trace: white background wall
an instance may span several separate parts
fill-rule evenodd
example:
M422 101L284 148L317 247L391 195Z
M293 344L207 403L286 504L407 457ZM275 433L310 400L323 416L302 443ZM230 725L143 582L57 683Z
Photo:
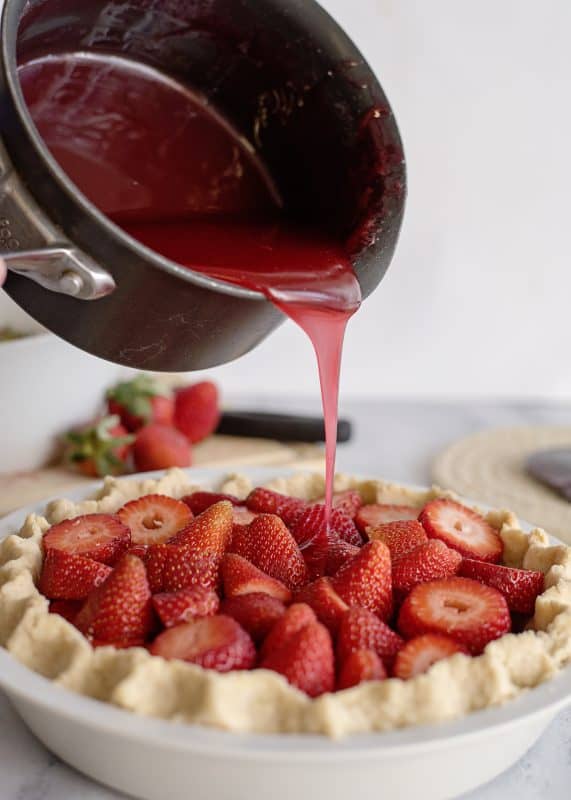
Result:
M376 71L394 107L405 144L409 174L409 196L404 228L397 253L387 277L349 325L342 384L343 395L419 395L571 396L571 365L567 356L571 333L571 224L571 1L561 0L321 0L354 39ZM316 375L308 344L291 323L287 323L252 354L214 372L228 391L315 393Z

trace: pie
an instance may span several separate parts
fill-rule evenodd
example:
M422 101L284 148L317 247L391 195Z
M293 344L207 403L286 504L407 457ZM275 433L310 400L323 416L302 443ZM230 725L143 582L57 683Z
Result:
M229 475L213 493L191 484L185 472L174 469L158 480L107 479L95 497L78 503L60 499L49 504L44 515L30 514L21 530L0 543L0 644L21 663L68 690L144 715L204 725L236 732L321 734L333 737L452 720L475 710L500 705L552 678L571 662L571 548L551 542L543 530L523 531L513 513L505 511L480 512L437 487L421 492L381 481L337 475L335 505L326 528L322 475L300 474L275 480L266 487L255 487L242 475Z

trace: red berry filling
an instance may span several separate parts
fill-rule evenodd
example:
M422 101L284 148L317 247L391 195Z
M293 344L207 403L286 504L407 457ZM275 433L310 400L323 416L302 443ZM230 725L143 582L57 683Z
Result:
M258 668L274 671L311 697L392 676L406 680L425 672L437 661L459 653L477 655L492 641L510 631L514 614L524 626L544 585L542 573L498 565L503 546L498 532L478 513L449 499L432 500L423 508L362 503L359 493L352 490L339 494L327 528L323 506L256 488L243 506L237 497L209 492L196 492L183 502L159 495L148 495L126 504L116 515L86 515L54 525L44 536L45 557L38 588L50 601L50 610L70 621L96 646L146 646L153 655L185 661L222 672ZM363 544L354 523L369 539Z

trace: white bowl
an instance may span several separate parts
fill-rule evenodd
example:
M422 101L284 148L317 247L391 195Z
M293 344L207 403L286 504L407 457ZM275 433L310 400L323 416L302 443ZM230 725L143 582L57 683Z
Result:
M192 797L214 800L251 800L252 796L284 800L314 800L318 797L343 800L357 795L361 800L445 800L482 785L512 765L531 747L562 707L571 702L571 669L504 706L470 714L459 721L433 726L422 726L395 732L353 736L339 741L311 735L241 735L147 718L66 691L21 665L0 648L0 684L31 731L60 758L96 780L144 800L187 800ZM41 511L45 504L21 510L0 521L0 539L16 529L29 511ZM194 480L208 486L224 473L215 470L190 470ZM277 470L243 470L256 481L265 481L277 474ZM77 500L90 493L89 487L69 494Z
M0 326L9 325L28 334L25 338L0 343L0 473L33 469L43 466L53 454L58 437L72 426L89 421L102 407L105 390L120 377L121 367L85 353L51 334L47 333L0 291Z

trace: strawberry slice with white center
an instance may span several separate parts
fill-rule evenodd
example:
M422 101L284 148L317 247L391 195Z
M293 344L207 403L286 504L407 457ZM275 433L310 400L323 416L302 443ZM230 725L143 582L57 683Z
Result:
M223 615L217 615L210 617L198 618L186 623L169 629L158 636L149 648L152 655L160 656L166 659L178 659L220 672L250 669L254 665L256 657L255 645L249 635L233 618Z
M218 612L220 601L215 591L199 586L194 586L176 592L155 594L153 598L153 605L161 621L166 628L189 621L195 617L202 617L214 615Z
M75 621L77 628L85 635L100 644L115 644L119 643L123 646L142 644L152 629L153 615L150 590L143 562L135 556L125 555L105 581L91 592Z
M192 521L192 513L186 504L164 495L156 494L149 494L125 504L118 512L118 518L130 529L132 543L136 545L141 544L147 545L165 543L179 531L187 526Z
M221 565L221 573L225 596L232 597L254 593L265 593L285 603L289 603L291 599L291 590L280 581L266 574L240 555L229 553L224 558Z
M355 515L355 522L361 533L366 534L369 528L373 528L388 523L403 520L414 520L418 519L419 509L411 506L390 504L368 504L362 506Z
M459 572L461 576L477 580L500 591L504 596L511 611L526 615L532 615L535 610L536 597L544 591L544 576L542 572L508 567L465 558L461 564Z
M498 531L491 526L482 515L471 509L450 499L441 498L428 502L422 510L419 519L429 537L439 539L465 557L494 563L500 561L503 551L503 545Z
M386 620L390 617L393 605L392 588L391 562L389 550L382 542L374 541L363 546L357 555L340 568L331 579L331 584L339 596L350 606L359 606L370 610L378 614L381 619Z
M511 628L511 621L508 607L504 596L497 590L476 581L460 577L452 577L417 585L406 598L400 610L398 621L398 628L407 639L428 633L442 634L449 636L464 646L473 654L479 654L489 642L509 632Z
M425 672L435 663L458 653L468 654L468 650L460 644L449 637L438 634L424 634L408 641L397 654L394 665L393 672L394 676L403 680L407 680Z
M261 642L279 620L285 614L286 608L283 602L277 598L264 593L251 593L228 598L221 604L221 613L233 618L248 632L255 642Z
M351 653L343 663L340 670L336 688L339 691L353 687L362 683L378 680L382 680L387 678L387 673L382 661L374 650L363 649Z
M112 571L111 567L88 558L58 550L52 549L47 551L43 564L38 586L40 592L46 597L51 599L72 600L83 599L106 579Z
M70 554L77 555L107 564L113 564L124 554L131 544L131 535L128 527L124 525L118 516L102 514L90 514L63 521L51 527L45 534L42 541L45 552L52 549L66 552Z

